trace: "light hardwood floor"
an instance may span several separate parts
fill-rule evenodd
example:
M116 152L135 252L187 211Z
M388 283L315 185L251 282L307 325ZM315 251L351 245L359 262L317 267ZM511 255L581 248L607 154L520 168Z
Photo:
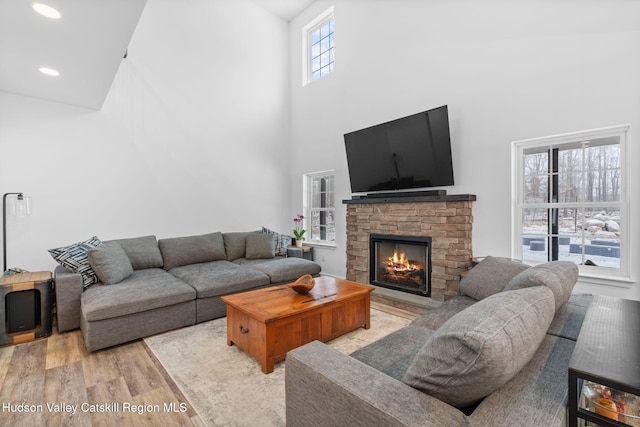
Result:
M49 337L26 343L0 348L0 426L119 426L205 426L202 421L166 371L141 339L130 343L91 353L86 351L80 330L58 333L54 324L53 334ZM416 318L424 309L379 298L372 298L372 307L404 317Z
M86 352L80 330L58 334L54 326L54 333L49 337L26 343L0 348L0 405L0 425L17 426L156 426L162 425L181 426L203 426L202 422L165 370L141 340L92 353ZM74 415L72 406L51 408L46 405L77 405Z

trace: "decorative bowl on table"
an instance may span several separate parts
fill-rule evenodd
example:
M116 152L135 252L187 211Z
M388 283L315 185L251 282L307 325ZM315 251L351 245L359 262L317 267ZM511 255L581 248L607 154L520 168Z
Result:
M589 381L585 381L583 387L582 392L588 403L588 409L602 416L619 421L630 426L640 427L640 397Z
M315 285L315 281L310 274L305 274L289 285L294 291L300 294L307 294Z

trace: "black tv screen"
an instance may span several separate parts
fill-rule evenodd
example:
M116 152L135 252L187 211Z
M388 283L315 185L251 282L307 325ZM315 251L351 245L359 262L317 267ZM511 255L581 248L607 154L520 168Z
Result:
M454 185L448 114L447 105L349 133L344 136L352 193L373 192Z

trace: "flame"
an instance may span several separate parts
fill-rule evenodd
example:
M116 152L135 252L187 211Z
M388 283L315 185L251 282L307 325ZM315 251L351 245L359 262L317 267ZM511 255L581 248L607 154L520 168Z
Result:
M398 253L398 251L394 250L393 256L389 257L387 264L390 271L398 272L402 272L418 270L420 268L418 265L410 263L406 256L404 252Z

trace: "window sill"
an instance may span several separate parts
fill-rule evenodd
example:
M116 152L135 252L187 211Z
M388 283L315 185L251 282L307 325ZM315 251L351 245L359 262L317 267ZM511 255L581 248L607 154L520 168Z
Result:
M578 282L586 284L609 286L613 287L624 288L628 288L632 287L636 282L630 279L631 278L621 276L603 275L594 274L589 272L582 272L581 270L579 277Z
M330 243L321 242L305 241L304 244L305 246L309 246L321 248L333 249L337 248L334 242Z

